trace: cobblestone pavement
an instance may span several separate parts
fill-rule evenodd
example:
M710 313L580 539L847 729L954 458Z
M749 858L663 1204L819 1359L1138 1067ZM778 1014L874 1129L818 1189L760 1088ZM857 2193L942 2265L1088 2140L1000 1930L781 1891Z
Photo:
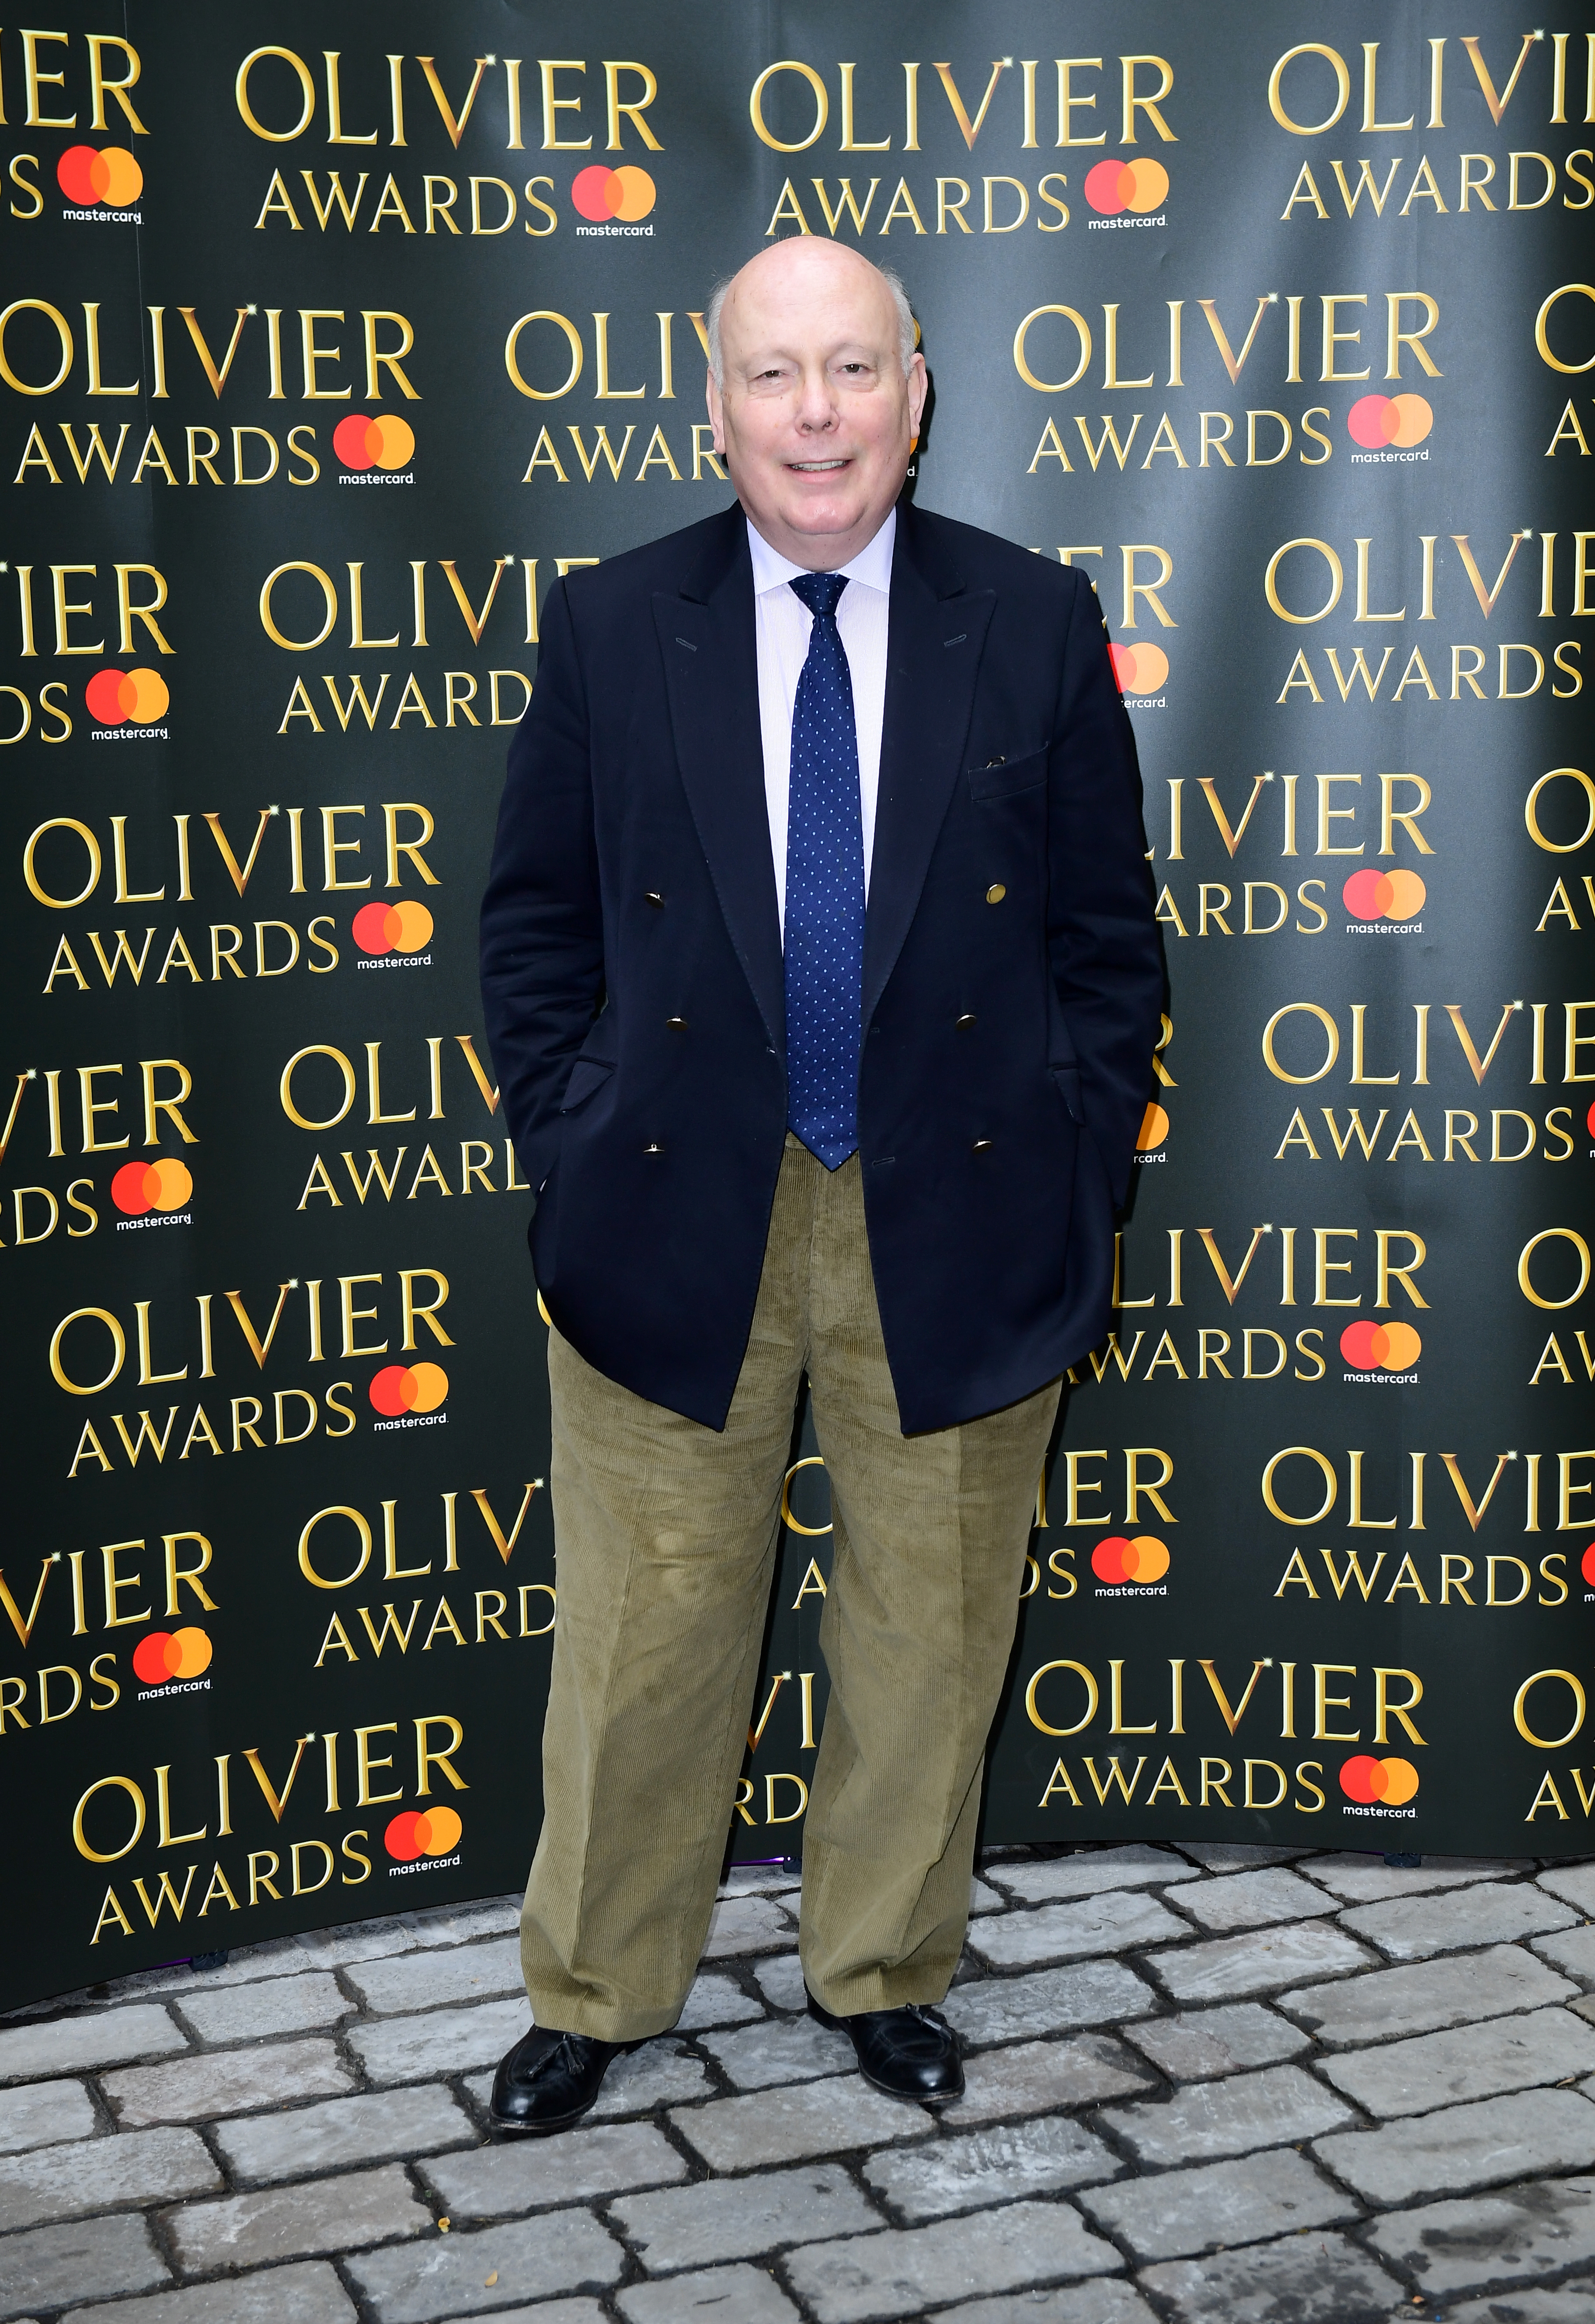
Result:
M1436 1859L1397 1869L1378 1856L1190 1845L997 1852L982 1858L966 1961L946 2006L968 2049L966 2097L937 2116L876 2096L852 2070L851 2046L802 2015L792 1876L744 1868L723 1890L705 1962L678 2030L618 2062L587 2125L550 2141L490 2144L484 2112L493 2063L526 2026L511 1899L392 1918L254 1948L207 1972L179 1965L0 2019L0 2318L117 2324L421 2324L493 2314L511 2324L852 2324L935 2315L963 2324L1595 2324L1595 1863Z

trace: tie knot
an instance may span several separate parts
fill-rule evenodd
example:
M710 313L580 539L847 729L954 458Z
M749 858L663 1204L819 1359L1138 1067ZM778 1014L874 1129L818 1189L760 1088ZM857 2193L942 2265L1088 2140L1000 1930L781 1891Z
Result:
M847 576L836 573L814 573L793 578L789 586L816 618L834 619L841 595L847 586Z

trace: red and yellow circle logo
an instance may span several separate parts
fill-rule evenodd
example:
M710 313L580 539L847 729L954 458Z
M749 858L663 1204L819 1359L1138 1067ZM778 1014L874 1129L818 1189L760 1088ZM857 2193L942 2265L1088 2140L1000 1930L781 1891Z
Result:
M1159 162L1149 157L1139 157L1129 162L1105 158L1086 174L1083 189L1086 201L1098 214L1113 216L1127 210L1141 215L1159 210L1167 197L1170 181L1166 171Z
M384 1834L384 1846L391 1858L400 1861L413 1861L423 1856L440 1857L451 1853L460 1841L463 1827L460 1816L447 1805L439 1805L424 1812L410 1811L401 1812L391 1821Z
M1162 1541L1154 1536L1107 1536L1094 1546L1091 1559L1093 1570L1098 1580L1108 1585L1128 1583L1148 1584L1159 1582L1169 1570L1170 1554Z
M156 724L165 715L171 699L167 685L158 671L144 667L125 672L112 668L100 670L87 684L85 697L88 712L97 724L115 728L129 722L138 725Z
M392 952L409 955L421 952L431 941L435 923L429 908L415 899L406 899L392 906L377 900L365 906L355 915L351 930L355 943L368 955L382 956Z
M1418 446L1430 434L1434 418L1432 406L1421 394L1403 393L1392 398L1375 392L1360 399L1351 408L1347 421L1349 433L1357 443L1370 449L1390 445L1405 448Z
M1426 899L1426 886L1419 875L1406 869L1397 869L1386 872L1369 867L1351 874L1342 890L1343 905L1352 916L1368 923L1384 919L1398 923L1415 918L1423 910Z
M615 169L595 164L579 171L573 183L570 194L576 209L585 217L596 222L613 218L636 223L650 214L656 201L656 184L647 171L632 164Z
M1378 1759L1360 1755L1345 1761L1339 1773L1340 1786L1347 1797L1360 1805L1382 1802L1393 1807L1407 1803L1419 1789L1419 1775L1412 1764L1405 1758L1394 1757Z
M143 172L131 151L114 145L99 150L85 145L76 145L64 151L57 165L57 180L65 198L78 207L88 207L103 201L108 208L125 208L136 201L143 187Z
M393 1365L383 1368L373 1379L367 1394L374 1410L391 1417L408 1412L430 1413L443 1405L448 1391L448 1377L440 1366L425 1361L408 1367Z
M212 1659L212 1646L207 1633L198 1628L185 1628L174 1633L159 1631L146 1635L133 1650L132 1661L136 1676L148 1687L162 1686L173 1679L192 1679L206 1672Z
M1165 1143L1170 1132L1170 1118L1166 1109L1155 1102L1150 1102L1147 1106L1136 1140L1136 1149L1142 1152L1152 1151Z
M1115 678L1122 694L1146 696L1158 692L1166 682L1169 668L1167 657L1158 646L1149 642L1128 645L1113 643L1110 648Z
M1341 1332L1340 1350L1345 1362L1355 1370L1365 1371L1381 1370L1392 1373L1404 1373L1411 1370L1421 1355L1422 1342L1419 1333L1406 1323L1395 1321L1381 1324L1369 1318L1360 1318Z
M1591 1542L1584 1552L1581 1563L1581 1571L1583 1580L1591 1586L1595 1586L1595 1542Z
M114 1205L125 1215L139 1216L152 1210L161 1213L177 1212L189 1203L193 1190L193 1179L185 1163L175 1157L163 1157L151 1164L137 1160L124 1165L113 1176L110 1191Z
M365 471L374 466L392 473L405 468L413 457L416 441L412 429L403 418L396 415L380 415L373 419L359 412L346 415L333 431L333 448L342 466L352 471Z

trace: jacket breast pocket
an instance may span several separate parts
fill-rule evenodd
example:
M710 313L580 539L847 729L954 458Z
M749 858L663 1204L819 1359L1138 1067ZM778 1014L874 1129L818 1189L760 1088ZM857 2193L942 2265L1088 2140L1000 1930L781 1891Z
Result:
M972 797L979 802L1000 799L1044 785L1048 774L1048 749L1045 747L1014 759L1000 759L992 763L966 770Z
M573 1068L559 1109L562 1116L576 1112L603 1087L614 1069L611 1060L578 1057Z

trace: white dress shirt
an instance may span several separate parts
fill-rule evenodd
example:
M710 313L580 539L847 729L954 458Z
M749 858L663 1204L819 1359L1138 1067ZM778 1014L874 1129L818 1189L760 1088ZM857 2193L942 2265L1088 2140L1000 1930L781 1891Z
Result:
M783 939L792 719L798 678L807 655L814 615L788 585L808 571L780 556L748 522L755 596L758 681L769 828ZM896 522L895 508L862 552L837 570L849 581L838 602L836 620L851 677L856 733L865 891L868 896L877 801L886 678L890 576Z

